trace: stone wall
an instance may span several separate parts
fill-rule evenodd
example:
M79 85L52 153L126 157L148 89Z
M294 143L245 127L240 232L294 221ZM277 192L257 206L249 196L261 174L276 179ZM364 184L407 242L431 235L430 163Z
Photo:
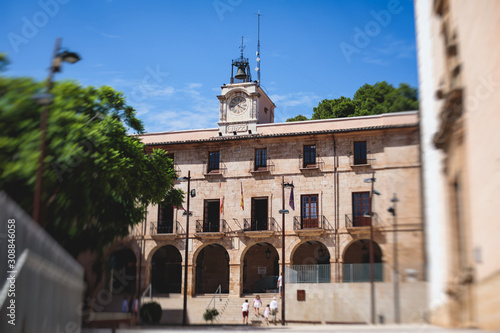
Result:
M286 284L286 320L331 323L371 323L371 302L370 283L343 283L341 284ZM408 282L400 284L401 323L424 323L425 314L427 305L427 282ZM375 282L375 306L376 322L394 323L394 288L392 283L385 283ZM305 290L305 301L297 301L297 290Z

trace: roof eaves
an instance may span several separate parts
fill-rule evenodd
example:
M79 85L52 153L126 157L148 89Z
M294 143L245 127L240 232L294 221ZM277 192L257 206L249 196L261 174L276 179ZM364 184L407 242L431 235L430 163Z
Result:
M167 141L163 142L151 143L146 144L146 146L172 145L177 144L205 143L212 142L231 141L244 140L268 138L299 136L314 135L323 134L346 133L360 131L365 131L389 129L406 128L414 127L418 127L418 122L413 124L390 125L376 126L371 126L367 127L343 129L327 130L315 131L299 132L287 133L265 134L266 135L258 134L236 136L214 137L207 139L192 140L176 141Z

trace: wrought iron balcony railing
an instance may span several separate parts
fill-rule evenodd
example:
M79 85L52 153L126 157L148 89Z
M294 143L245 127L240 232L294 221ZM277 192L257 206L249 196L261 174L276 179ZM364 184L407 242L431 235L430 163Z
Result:
M244 218L244 231L278 231L279 227L276 221L273 217L270 217L266 219L246 218Z
M177 234L181 234L185 233L185 232L180 223L177 221L167 220L169 221L159 221L156 223L152 222L150 225L150 231L151 235L158 235Z
M225 220L223 219L206 219L202 220L197 220L196 227L196 233L201 233L220 232L225 232L224 229L227 228L227 224Z
M330 224L329 223L325 216L321 215L317 215L316 217L308 218L304 218L300 216L294 216L293 220L294 222L294 230L315 229L327 229Z
M370 227L372 222L373 223L373 227L377 227L379 226L378 219L378 215L374 213L372 217L367 217L360 215L346 214L345 217L345 227L347 228L364 227Z

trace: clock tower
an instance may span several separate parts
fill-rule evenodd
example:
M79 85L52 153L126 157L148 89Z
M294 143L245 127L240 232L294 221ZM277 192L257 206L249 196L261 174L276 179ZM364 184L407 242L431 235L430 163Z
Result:
M275 105L260 86L260 82L256 81L252 82L248 58L244 58L243 53L244 47L242 41L240 58L234 59L232 62L230 84L224 84L221 88L221 95L217 96L220 102L219 111L219 135L223 136L257 134L257 124L274 123L274 111ZM236 67L236 75L233 76L233 71Z

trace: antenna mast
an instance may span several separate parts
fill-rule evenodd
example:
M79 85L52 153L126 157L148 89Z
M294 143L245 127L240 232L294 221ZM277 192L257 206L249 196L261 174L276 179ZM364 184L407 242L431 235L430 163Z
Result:
M257 73L257 83L260 87L260 59L261 61L260 54L260 17L261 13L259 9L257 16L258 14L258 40L256 56L257 55L256 61L257 59L257 65L256 69Z

